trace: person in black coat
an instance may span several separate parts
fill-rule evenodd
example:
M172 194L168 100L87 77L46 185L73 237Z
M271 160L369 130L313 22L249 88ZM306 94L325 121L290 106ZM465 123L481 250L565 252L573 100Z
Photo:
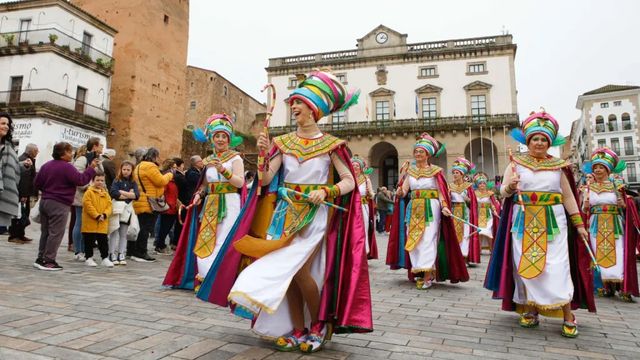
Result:
M34 181L36 174L36 157L39 152L37 145L31 143L26 146L24 153L20 155L18 159L23 166L21 166L20 180L18 186L18 191L19 195L21 212L22 214L20 219L12 219L9 229L9 242L22 243L33 241L25 235L25 229L30 223L29 219L31 204L31 198L37 196L37 193L34 186Z

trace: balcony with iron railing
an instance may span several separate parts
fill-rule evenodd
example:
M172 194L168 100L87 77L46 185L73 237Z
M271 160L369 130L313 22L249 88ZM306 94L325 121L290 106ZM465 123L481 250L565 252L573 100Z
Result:
M410 44L406 44L406 53L413 54L431 53L444 51L471 50L502 46L513 46L512 35L499 35L494 36L471 38L427 42ZM312 54L308 54L283 57L269 59L269 68L275 67L293 65L322 64L338 60L350 60L358 58L359 50L356 49L352 50L345 50Z
M495 115L471 116L462 116L442 117L427 119L403 119L378 121L344 122L337 123L319 124L320 129L324 132L328 132L337 136L347 136L387 134L417 133L435 131L443 131L473 129L493 127L498 128L503 127L510 128L519 126L518 114L493 114ZM294 125L277 127L270 127L269 132L273 135L279 135L294 131L297 127Z
M53 51L72 60L86 65L94 69L109 75L112 73L115 61L112 57L103 52L80 40L66 34L58 29L52 28L35 30L14 32L8 32L0 33L0 56L19 55L48 51Z
M7 111L15 115L26 116L46 116L63 121L75 123L79 125L89 126L94 128L103 129L107 127L109 118L109 111L103 107L98 107L54 91L47 89L26 89L28 90L10 91L4 91L0 92L0 111Z

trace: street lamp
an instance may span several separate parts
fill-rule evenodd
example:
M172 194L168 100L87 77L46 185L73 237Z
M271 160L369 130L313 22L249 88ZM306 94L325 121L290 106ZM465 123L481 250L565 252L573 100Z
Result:
M72 23L71 36L73 39L75 24L75 19L71 18L73 19L71 19L68 21Z
M65 96L68 96L68 87L69 77L67 73L65 73L62 78L63 78L63 81L66 77L66 83L65 92Z
M38 15L37 22L37 29L39 29L40 25L40 17L41 15L45 15L47 14L43 11L40 11Z
M104 102L105 90L102 88L100 89L98 94L100 95L100 92L102 92L102 103L100 107L102 109L104 109Z
M0 19L0 33L1 31L1 30L3 22L5 19L8 20L8 17L5 15L3 15Z
M30 72L29 77L28 83L27 85L27 89L31 89L31 79L33 71L35 71L36 74L38 74L38 70L34 67L33 67Z
M105 43L105 54L108 54L108 45L109 43L108 38L104 37L106 38L103 38L103 40Z

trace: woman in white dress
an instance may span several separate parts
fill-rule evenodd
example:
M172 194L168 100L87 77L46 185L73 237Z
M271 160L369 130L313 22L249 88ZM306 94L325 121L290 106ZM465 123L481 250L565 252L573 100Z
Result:
M472 175L475 169L475 165L465 158L461 157L455 160L452 167L452 172L453 180L449 185L452 204L452 212L455 217L454 220L456 236L460 245L461 251L468 264L474 263L475 264L480 263L480 249L478 231L474 228L472 229L470 225L456 218L463 219L473 225L478 226L477 200L476 195L471 182L464 180L467 176Z
M356 180L357 187L361 197L363 218L365 229L365 233L367 237L366 246L366 251L368 259L378 259L378 252L374 228L375 230L374 218L374 193L371 181L368 175L372 173L373 169L369 168L365 160L356 154L351 160Z
M475 194L477 201L478 226L482 229L479 233L480 243L486 243L489 250L493 249L493 242L497 228L497 220L500 209L499 203L496 199L493 190L493 182L489 183L486 173L480 172L473 177L476 188Z
M586 184L583 195L583 210L588 216L588 222L591 244L597 262L600 267L604 287L597 289L599 296L606 297L613 296L617 290L621 299L627 302L632 302L632 295L638 296L638 287L637 272L634 258L637 237L634 221L635 204L625 195L624 184L619 188L610 178L611 173L619 173L626 168L625 160L620 160L617 154L612 150L606 147L595 149L591 156L591 161L584 166L585 172L594 174L594 181Z
M501 191L505 204L484 287L494 291L494 297L503 300L502 310L518 311L521 315L519 319L519 325L528 329L539 325L538 315L564 318L561 335L575 338L578 334L577 324L572 310L583 306L594 312L592 275L584 240L588 237L576 200L577 192L569 164L565 161L547 154L549 147L562 144L564 139L558 135L558 123L552 116L544 112L534 113L522 123L522 129L512 133L514 138L528 147L529 152L515 155L505 171Z
M236 314L252 319L252 327L258 334L275 339L275 348L282 351L314 352L320 350L332 332L372 332L371 307L360 194L354 191L355 180L345 142L321 131L316 122L324 116L336 111L342 111L357 101L357 94L352 97L336 77L326 72L317 71L304 78L287 100L292 115L296 117L297 131L276 137L271 145L263 132L258 138L259 150L270 150L268 171L263 172L263 184L269 186L264 203L259 202L252 226L253 233L234 245L239 252L257 259L241 272L230 291L229 299ZM325 204L328 200L347 208L348 213L331 209ZM265 234L257 234L254 228L266 222ZM275 209L272 208L269 192L278 195ZM268 207L274 212L270 217L261 212ZM333 179L334 169L340 179Z
M244 166L243 161L238 152L230 149L242 143L242 138L233 135L233 122L227 114L213 114L205 123L205 131L196 131L194 135L198 141L208 141L212 146L213 153L204 160L205 166L200 184L194 195L191 203L192 211L187 218L187 223L181 236L175 256L165 278L164 285L197 290L207 274L221 247L238 217L244 200L241 195L244 184ZM195 254L195 280L189 275L193 266L191 253Z

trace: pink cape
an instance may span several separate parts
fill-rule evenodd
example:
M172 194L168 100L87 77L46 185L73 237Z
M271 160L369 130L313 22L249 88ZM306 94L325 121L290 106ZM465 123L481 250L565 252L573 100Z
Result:
M469 247L468 260L470 263L474 263L479 264L481 261L481 245L478 230L471 227L470 231L474 234L469 238ZM469 222L478 227L478 207L477 198L474 190L471 184L467 189L467 193L470 200L469 209L470 211Z

